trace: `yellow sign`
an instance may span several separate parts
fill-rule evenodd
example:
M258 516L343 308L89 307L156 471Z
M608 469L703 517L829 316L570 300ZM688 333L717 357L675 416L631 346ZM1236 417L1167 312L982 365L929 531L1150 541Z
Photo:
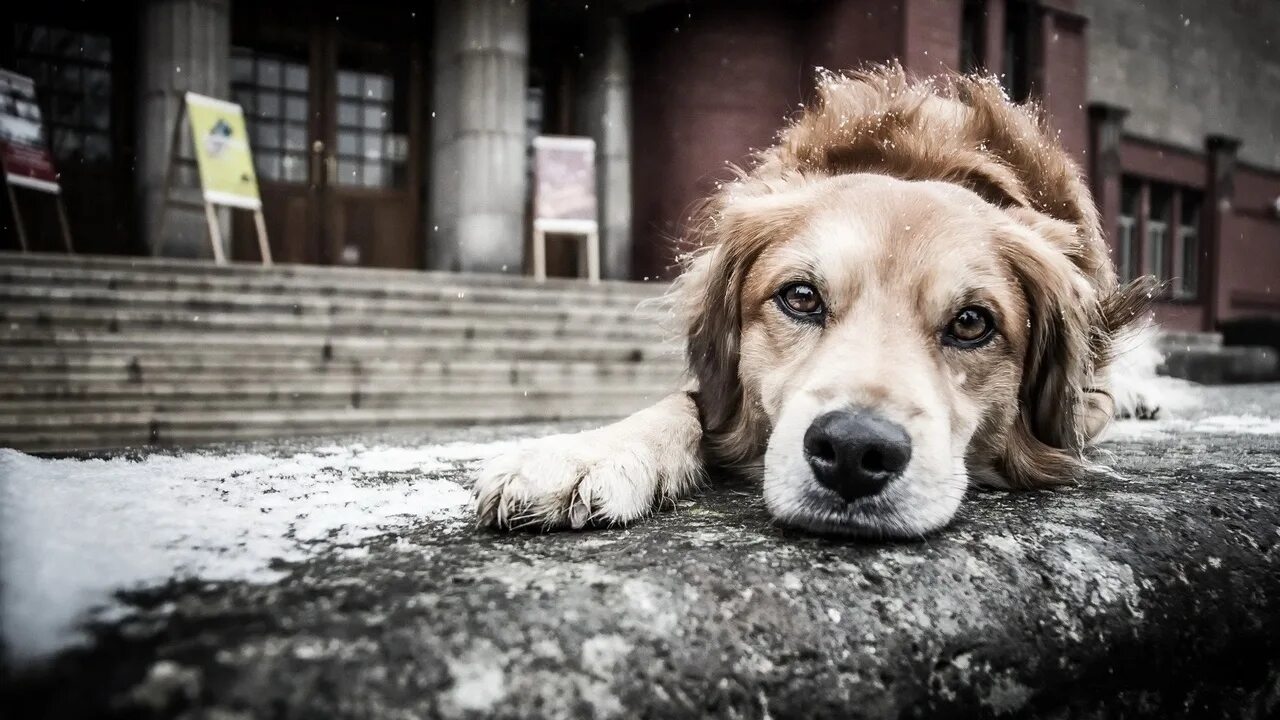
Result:
M257 210L262 206L242 108L237 104L188 92L185 97L188 117L205 201L214 204Z

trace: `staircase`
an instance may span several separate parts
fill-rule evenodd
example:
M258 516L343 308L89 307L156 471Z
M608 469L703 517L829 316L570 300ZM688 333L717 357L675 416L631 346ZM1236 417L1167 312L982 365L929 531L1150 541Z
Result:
M33 451L59 451L210 442L458 424L621 417L677 388L681 366L680 345L667 342L655 311L637 310L637 303L658 296L664 286L632 283L587 284L564 280L537 285L522 277L300 266L214 265L202 261L0 253L0 446Z
M1224 345L1222 332L1197 332L1167 331L1161 333L1158 345L1165 361L1158 369L1158 373L1206 384L1220 384L1275 381L1280 379L1280 358L1275 349L1266 346L1244 345Z

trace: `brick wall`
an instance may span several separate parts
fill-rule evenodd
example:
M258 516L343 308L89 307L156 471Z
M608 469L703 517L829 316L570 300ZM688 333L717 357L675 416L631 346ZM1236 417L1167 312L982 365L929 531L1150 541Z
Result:
M633 185L634 277L671 277L678 273L673 265L680 237L697 202L714 189L715 182L730 177L726 162L746 163L751 149L766 147L801 99L808 82L798 38L802 18L782 3L727 3L661 6L636 17L632 24L633 72Z
M1222 271L1225 278L1221 319L1226 320L1264 315L1280 318L1280 221L1272 205L1280 193L1280 174L1239 165L1235 175L1232 211L1224 223L1221 245Z
M905 0L905 48L901 59L904 67L917 74L926 75L959 68L960 58L962 0Z

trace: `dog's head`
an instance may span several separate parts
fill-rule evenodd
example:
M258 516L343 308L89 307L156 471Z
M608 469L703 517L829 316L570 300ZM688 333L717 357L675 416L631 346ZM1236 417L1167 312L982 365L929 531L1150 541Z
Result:
M1094 384L1115 333L1136 311L1138 288L1117 289L1091 201L1070 161L1027 110L1010 105L991 84L956 77L942 84L910 85L897 69L826 80L821 105L797 121L755 167L712 199L702 231L704 244L676 289L685 312L690 366L697 377L707 450L718 463L763 465L766 502L784 523L815 530L879 536L914 536L949 522L972 478L995 485L1042 486L1070 480L1081 467L1084 443L1110 419L1110 403Z

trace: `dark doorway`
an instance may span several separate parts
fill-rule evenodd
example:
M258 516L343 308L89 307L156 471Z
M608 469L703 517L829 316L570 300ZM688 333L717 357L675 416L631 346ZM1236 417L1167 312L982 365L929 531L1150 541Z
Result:
M233 7L232 98L246 109L269 232L277 260L284 262L418 268L424 265L420 221L426 71L423 44L429 18L410 8L338 4L264 5L238 3ZM240 259L258 259L250 218L237 218L233 256Z

